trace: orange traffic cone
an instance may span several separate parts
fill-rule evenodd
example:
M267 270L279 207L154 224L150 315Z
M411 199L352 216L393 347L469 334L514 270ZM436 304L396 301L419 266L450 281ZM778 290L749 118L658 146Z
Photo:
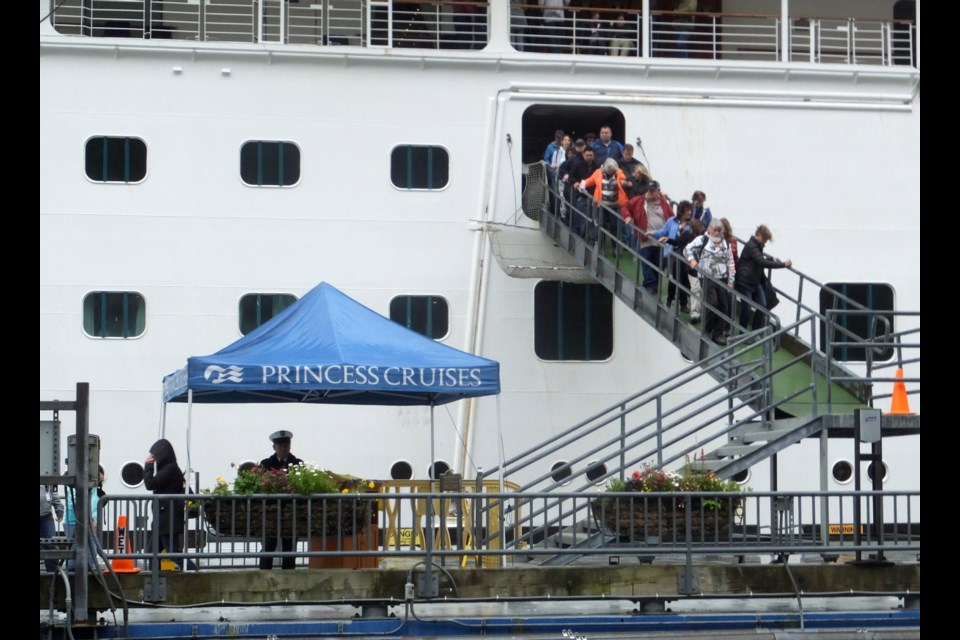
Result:
M895 375L896 381L894 383L890 410L887 414L912 415L909 406L905 384L902 380L904 376L902 368L898 368Z
M127 536L127 517L123 515L118 516L115 534L115 545L114 549L115 553L129 553L129 540ZM115 573L137 573L141 570L134 566L134 560L129 558L123 559L118 558L111 561L111 569ZM105 572L109 572L110 570L105 570Z

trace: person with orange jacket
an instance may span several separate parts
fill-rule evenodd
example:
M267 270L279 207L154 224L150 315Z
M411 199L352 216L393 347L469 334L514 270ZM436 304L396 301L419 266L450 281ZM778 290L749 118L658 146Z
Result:
M609 208L602 213L603 226L615 234L617 222L615 211L627 204L628 198L622 183L626 178L617 161L612 158L607 158L600 167L589 177L581 181L579 187L582 192L592 188L594 200L598 203L605 203ZM594 223L598 223L595 218Z

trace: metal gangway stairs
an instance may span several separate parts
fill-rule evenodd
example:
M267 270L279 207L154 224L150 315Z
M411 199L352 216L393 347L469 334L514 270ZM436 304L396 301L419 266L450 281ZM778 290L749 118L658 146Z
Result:
M668 282L691 295L688 284L674 279L671 268L647 263L661 274L658 293L642 287L642 256L625 239L633 232L616 212L590 201L581 209L559 189L551 193L542 169L528 173L523 205L528 216L538 219L543 238L561 249L590 275L681 351L690 365L593 416L482 473L478 480L500 474L511 478L547 459L563 459L566 463L519 486L519 492L590 492L611 478L624 479L629 470L652 461L663 470L690 464L724 478L742 477L751 467L766 461L771 465L770 490L777 491L777 454L807 438L853 438L856 412L890 402L896 384L910 385L909 394L919 396L919 312L873 309L795 269L778 269L776 291L782 303L777 313L765 312L765 325L758 331L743 330L735 320L742 297L731 289L734 302L729 316L712 307L732 330L727 346L714 343L685 311L667 305L664 293ZM511 534L507 542L519 548L545 544L599 546L610 540L596 525L581 500L573 511L563 497L523 506L528 519ZM919 434L920 414L883 414L881 421L882 437ZM572 562L576 556L566 554L545 560L544 564ZM599 224L606 212L617 226L608 229ZM856 351L864 362L848 363L843 357ZM707 389L692 398L684 390L692 388Z

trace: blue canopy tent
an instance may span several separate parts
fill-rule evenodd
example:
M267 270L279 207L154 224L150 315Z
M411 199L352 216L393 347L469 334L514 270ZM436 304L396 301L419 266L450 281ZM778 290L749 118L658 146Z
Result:
M461 399L498 394L500 390L498 362L463 352L414 332L369 309L327 283L321 283L281 313L232 344L211 355L188 357L187 366L163 378L163 431L168 402L207 403L268 403L281 402L386 405L425 405L431 407L431 465L435 459L433 448L433 407ZM190 413L188 409L188 470L189 466Z

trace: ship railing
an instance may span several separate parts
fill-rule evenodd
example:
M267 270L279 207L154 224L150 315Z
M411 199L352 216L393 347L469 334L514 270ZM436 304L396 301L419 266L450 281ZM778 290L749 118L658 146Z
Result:
M893 560L918 559L920 550L919 491L684 493L609 493L599 487L587 492L444 491L388 490L390 481L382 482L383 493L360 494L227 496L204 494L188 496L198 517L186 519L183 549L161 549L162 539L172 540L176 519L167 517L154 526L153 515L161 503L183 504L184 495L110 495L101 500L97 521L104 523L92 540L101 561L109 566L135 568L146 574L175 570L236 570L257 568L262 557L294 558L297 566L315 568L373 568L430 556L442 566L498 567L537 562L545 558L567 555L592 558L606 565L611 554L630 554L648 562L658 557L695 562L717 554L764 559L802 554L878 556ZM318 519L349 524L348 512L374 514L368 526L317 527ZM269 536L288 537L295 543L289 550L262 551L263 539ZM126 515L125 548L118 548L115 524ZM427 520L426 501L433 501L434 520ZM876 521L874 508L882 503L883 522ZM550 504L548 512L525 507ZM563 532L562 542L550 534Z
M917 28L914 20L851 16L793 16L788 8L782 13L690 12L633 9L567 8L562 23L544 22L538 3L510 3L509 43L516 52L596 56L605 55L647 58L676 58L858 65L916 65ZM58 33L91 37L197 40L204 42L236 42L430 49L485 49L490 38L489 2L481 0L443 0L425 3L408 0L357 0L345 3L328 0L196 0L178 3L143 0L57 0L51 20Z

